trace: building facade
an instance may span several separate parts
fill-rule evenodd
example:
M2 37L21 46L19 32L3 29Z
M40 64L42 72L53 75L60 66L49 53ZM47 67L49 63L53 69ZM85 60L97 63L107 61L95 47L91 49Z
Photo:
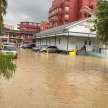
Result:
M40 31L43 31L48 29L49 27L49 22L48 21L44 21L40 23Z
M40 23L30 22L20 22L22 23L18 24L18 29L21 31L32 32L36 32L36 33L40 32Z
M51 46L57 46L58 48L59 49L65 51L65 52L72 51L72 50L77 48L79 50L85 45L86 45L87 51L91 51L95 50L96 46L96 32L90 31L89 26L90 19L82 19L84 20L74 22L74 23L72 22L68 24L63 25L58 27L52 28L48 30L40 32L41 33L37 33L35 34L36 40L36 46L46 45Z
M51 28L62 25L68 23L72 22L85 18L89 17L94 12L96 8L96 0L53 0L52 3L52 5L49 10L49 28Z
M7 30L6 29L5 34L9 39L8 41L10 42L21 43L19 44L26 43L32 43L33 41L33 34L34 36L35 32L29 32L16 30Z

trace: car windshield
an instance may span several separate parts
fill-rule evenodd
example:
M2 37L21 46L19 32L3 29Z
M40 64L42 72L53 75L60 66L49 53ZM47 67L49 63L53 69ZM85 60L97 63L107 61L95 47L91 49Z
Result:
M7 43L4 45L11 45L15 46L15 43Z
M47 45L43 45L39 48L47 48L48 46Z
M50 46L47 48L58 48L55 46Z
M4 46L3 50L12 51L16 51L16 47L12 46Z

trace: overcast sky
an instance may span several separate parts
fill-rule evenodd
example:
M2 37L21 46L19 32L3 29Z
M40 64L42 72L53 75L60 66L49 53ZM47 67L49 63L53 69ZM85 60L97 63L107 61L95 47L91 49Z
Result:
M39 22L47 19L48 15L48 10L51 4L52 0L8 0L8 5L7 14L5 19L6 23L12 24L16 24L20 22L21 21L30 21Z

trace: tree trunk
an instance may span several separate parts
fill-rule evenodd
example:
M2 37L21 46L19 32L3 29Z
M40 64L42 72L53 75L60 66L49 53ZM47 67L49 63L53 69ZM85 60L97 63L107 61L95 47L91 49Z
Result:
M2 32L2 15L1 4L1 0L0 1L0 36Z

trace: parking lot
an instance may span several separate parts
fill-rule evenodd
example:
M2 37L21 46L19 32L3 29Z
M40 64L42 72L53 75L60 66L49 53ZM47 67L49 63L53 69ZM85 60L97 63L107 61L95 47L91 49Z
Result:
M108 60L93 57L79 56L75 57L71 57L67 55L58 54L36 53L32 51L27 49L23 50L21 48L18 55L18 59L14 62L16 62L17 68L16 72L12 79L8 80L2 79L0 81L0 108L108 108L108 101L107 103L108 97Z

